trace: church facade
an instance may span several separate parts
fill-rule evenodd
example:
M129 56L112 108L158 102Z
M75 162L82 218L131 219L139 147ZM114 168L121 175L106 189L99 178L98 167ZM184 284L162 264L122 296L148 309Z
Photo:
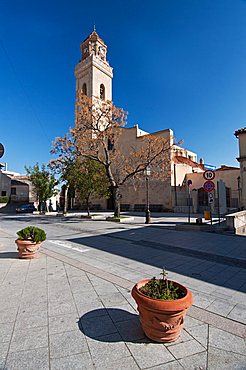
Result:
M127 210L144 211L146 207L147 190L145 185L148 183L148 192L150 207L150 211L187 211L188 194L187 179L189 174L202 174L204 171L204 165L201 159L198 164L197 154L174 143L174 132L169 128L156 132L152 132L151 135L155 135L166 139L169 143L170 148L166 167L167 169L165 176L161 179L156 179L151 172L147 179L144 174L141 180L136 183L131 182L127 182L120 188L121 196L121 210ZM82 56L75 68L76 88L76 96L81 93L95 99L112 101L112 89L113 69L107 60L107 46L95 30L81 43L80 47ZM130 147L139 147L141 144L141 137L150 134L135 125L129 128L124 128L120 139L126 153ZM111 199L107 200L101 199L94 199L93 201L95 208L108 209L112 209ZM198 196L194 203L199 202Z

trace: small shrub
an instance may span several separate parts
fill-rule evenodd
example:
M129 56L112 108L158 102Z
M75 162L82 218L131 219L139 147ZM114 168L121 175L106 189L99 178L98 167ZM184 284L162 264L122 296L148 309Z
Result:
M185 294L179 287L175 286L173 282L166 279L167 273L164 269L163 269L162 273L163 277L162 279L156 279L154 276L150 281L140 288L139 287L140 292L149 297L154 299L169 300L174 300L182 298Z
M46 233L41 229L37 227L33 226L29 226L17 232L18 238L18 240L30 240L37 243L46 240Z
M0 196L0 203L8 203L9 199L9 197L7 196Z

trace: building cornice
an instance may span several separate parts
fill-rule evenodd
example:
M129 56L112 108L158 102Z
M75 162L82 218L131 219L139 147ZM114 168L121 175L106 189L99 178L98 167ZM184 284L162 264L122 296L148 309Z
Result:
M246 127L242 128L241 128L235 131L234 135L237 137L241 134L246 134Z

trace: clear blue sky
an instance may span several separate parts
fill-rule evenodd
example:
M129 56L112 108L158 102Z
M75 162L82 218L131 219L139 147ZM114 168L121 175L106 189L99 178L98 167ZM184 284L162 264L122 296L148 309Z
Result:
M0 122L1 128L0 141L5 147L5 154L1 161L8 163L8 169L24 173L24 165L32 165L36 163L49 163L51 143L57 136L64 135L74 122L75 81L74 68L80 57L80 43L92 32L94 21L98 33L108 46L108 60L114 69L113 100L117 106L125 108L129 113L128 121L130 126L136 123L143 129L150 132L167 128L173 129L176 139L184 139L184 147L194 151L208 163L218 166L222 164L237 165L238 143L233 134L236 129L246 126L246 112L245 108L246 92L246 0L128 0L82 1L77 0L63 1L0 0Z

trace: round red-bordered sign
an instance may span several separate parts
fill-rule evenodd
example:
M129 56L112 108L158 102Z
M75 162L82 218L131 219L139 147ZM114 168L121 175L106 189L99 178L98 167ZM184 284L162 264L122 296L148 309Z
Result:
M214 190L215 189L215 185L213 181L207 180L209 181L205 181L205 184L204 182L203 187L206 192L210 192Z
M215 172L211 170L206 170L203 174L204 179L207 180L213 180L215 177Z

